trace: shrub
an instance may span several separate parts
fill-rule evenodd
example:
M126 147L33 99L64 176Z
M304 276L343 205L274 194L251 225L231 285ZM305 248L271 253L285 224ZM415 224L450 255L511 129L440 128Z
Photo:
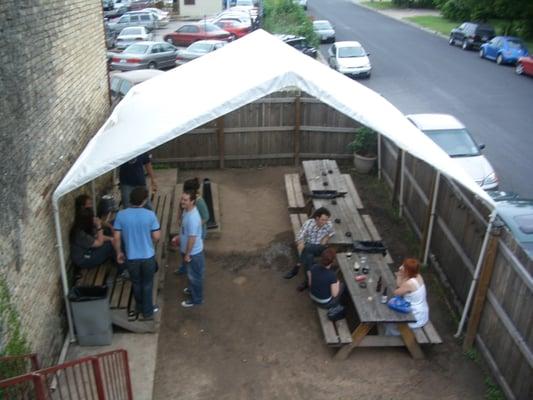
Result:
M308 43L314 46L319 45L319 40L313 29L312 23L303 8L289 0L264 0L264 7L263 29L273 34L291 34L305 37Z
M371 157L377 155L377 133L370 128L364 126L357 129L354 140L348 144L349 149L354 152L362 156Z
M456 0L449 0L442 6L441 11L443 16L451 20L460 21L465 21L470 19L470 9L467 8L463 2Z

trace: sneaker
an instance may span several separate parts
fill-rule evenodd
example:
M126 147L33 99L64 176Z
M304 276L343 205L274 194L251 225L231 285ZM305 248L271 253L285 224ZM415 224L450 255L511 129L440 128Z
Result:
M309 282L306 281L302 282L302 283L298 285L297 289L300 293L301 292L305 290L308 289L308 283Z
M190 297L191 293L191 290L187 287L185 288L184 288L183 292L185 295L189 295Z
M160 311L160 307L158 305L154 305L153 309L153 313L155 314L159 312Z
M195 304L191 302L193 301L187 300L185 300L181 302L181 306L185 308L191 308L195 306Z
M288 272L283 276L285 280L286 279L291 279L297 275L299 271L299 265L296 265Z

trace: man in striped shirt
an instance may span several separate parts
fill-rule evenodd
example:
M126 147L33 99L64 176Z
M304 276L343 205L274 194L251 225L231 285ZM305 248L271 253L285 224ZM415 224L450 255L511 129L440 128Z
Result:
M305 272L309 271L314 262L314 258L320 255L326 247L328 241L335 233L330 219L331 215L328 209L321 207L314 211L311 217L302 226L296 239L297 250L299 257L298 263L283 277L286 279L290 279L297 275L301 265L305 267ZM298 286L298 290L303 292L307 287L307 278L303 283Z

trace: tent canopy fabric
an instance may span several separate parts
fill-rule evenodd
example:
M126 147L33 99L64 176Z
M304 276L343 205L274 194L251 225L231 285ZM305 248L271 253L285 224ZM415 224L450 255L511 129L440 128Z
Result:
M86 147L54 192L53 197L54 204L65 194L112 170L127 161L208 122L272 93L289 88L298 88L344 114L384 135L405 151L433 166L446 176L455 180L477 195L493 208L493 201L461 167L452 162L449 156L407 120L402 113L379 94L301 53L264 31L258 30L214 52L144 82L132 88Z

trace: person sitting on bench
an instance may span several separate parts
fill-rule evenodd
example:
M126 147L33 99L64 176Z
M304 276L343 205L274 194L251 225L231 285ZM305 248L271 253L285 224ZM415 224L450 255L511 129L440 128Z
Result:
M112 238L104 235L102 224L99 218L95 217L91 208L81 208L77 213L73 226L70 232L70 238L71 258L74 264L82 269L88 269L96 267L102 264L114 256Z
M420 264L418 260L414 258L406 258L395 274L397 287L392 294L395 296L403 296L411 305L411 311L417 322L408 323L410 328L419 328L424 326L429 320L429 309L426 297L427 295L425 284L420 272ZM398 336L400 334L395 324L386 324L386 335Z
M289 272L284 275L284 279L290 279L297 275L301 265L303 265L307 273L314 261L314 257L319 256L325 250L327 242L335 234L332 223L330 221L331 213L324 207L320 207L314 211L311 217L302 226L296 238L297 251L299 256L299 261ZM305 290L308 286L306 277L304 282L297 287L299 291Z
M340 298L343 290L343 286L338 280L335 272L331 270L331 269L336 257L336 251L332 248L327 248L322 253L320 257L320 263L313 265L307 273L309 289L309 296L317 306L327 309L331 308L339 304Z

